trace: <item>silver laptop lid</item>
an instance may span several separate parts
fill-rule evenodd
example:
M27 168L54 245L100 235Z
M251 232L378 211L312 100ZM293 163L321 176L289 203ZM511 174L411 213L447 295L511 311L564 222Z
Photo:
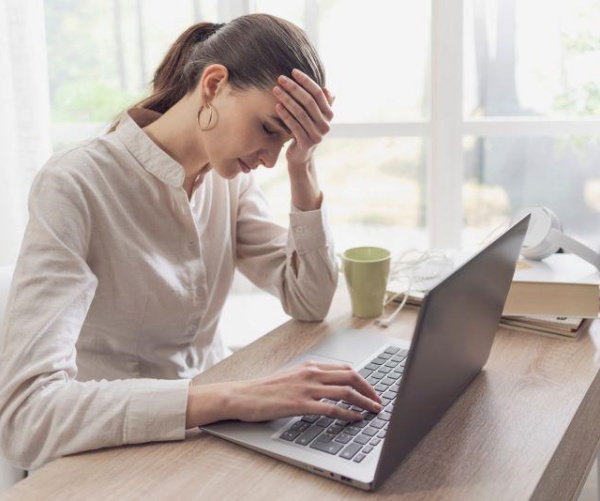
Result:
M393 412L375 474L374 488L381 484L427 433L478 374L488 359L514 273L522 243L531 217L527 215L444 279L427 294L422 304Z

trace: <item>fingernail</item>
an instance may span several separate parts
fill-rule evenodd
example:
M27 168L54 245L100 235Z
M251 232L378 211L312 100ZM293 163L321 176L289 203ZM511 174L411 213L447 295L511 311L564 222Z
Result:
M380 404L375 404L375 408L377 411L378 412L382 410L383 408L384 407Z
M281 92L282 92L280 87L276 86L273 90L275 94L281 94Z

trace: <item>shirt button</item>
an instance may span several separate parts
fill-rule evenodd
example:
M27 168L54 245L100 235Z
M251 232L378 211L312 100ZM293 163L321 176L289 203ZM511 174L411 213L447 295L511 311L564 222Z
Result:
M304 232L304 227L302 226L298 226L295 228L296 232L297 233L299 233L300 234Z
M191 334L195 333L198 328L198 324L196 323L194 323L190 325L188 329L188 333Z
M194 241L189 241L187 244L188 249L192 250L196 250L197 246L197 243Z

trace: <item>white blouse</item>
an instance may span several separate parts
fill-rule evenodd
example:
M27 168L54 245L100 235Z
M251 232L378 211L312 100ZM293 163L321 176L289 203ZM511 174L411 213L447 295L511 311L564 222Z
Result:
M36 176L29 197L30 218L16 268L0 337L0 447L4 456L24 469L37 469L53 458L85 450L143 442L184 439L189 380L225 355L217 325L236 267L256 285L279 297L286 313L299 320L313 321L325 318L337 283L336 261L324 209L304 213L292 208L289 231L271 221L266 202L250 173L226 181L211 171L189 201L183 186L184 168L157 146L141 129L160 115L142 110L131 110L115 131L53 156ZM294 252L298 258L298 268L291 265Z

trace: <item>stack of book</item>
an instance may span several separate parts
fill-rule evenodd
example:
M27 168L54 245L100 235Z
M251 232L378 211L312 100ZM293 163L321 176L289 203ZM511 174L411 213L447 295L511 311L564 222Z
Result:
M600 311L600 272L593 266L573 254L558 253L539 261L519 259L500 324L510 329L531 332L564 339L576 339L585 329L592 319L598 318ZM418 284L411 289L407 303L418 307L427 291L418 288ZM390 293L395 294L406 290L406 282L400 279L390 283ZM467 257L455 259L456 263L463 262ZM398 295L395 300L399 301L403 300L403 295Z

